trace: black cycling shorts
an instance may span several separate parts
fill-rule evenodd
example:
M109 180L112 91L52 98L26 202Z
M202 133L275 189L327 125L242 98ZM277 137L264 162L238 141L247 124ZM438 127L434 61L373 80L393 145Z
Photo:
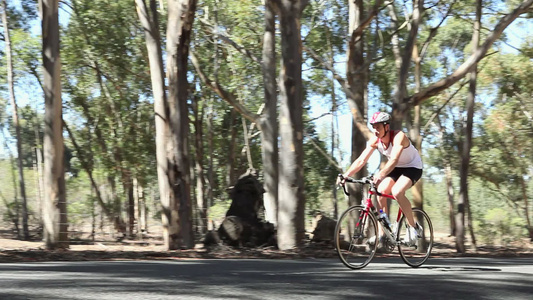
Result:
M403 168L397 167L392 170L386 177L390 177L391 178L395 181L397 181L399 177L403 175L411 179L413 185L421 178L422 174L422 169L414 168L413 167Z

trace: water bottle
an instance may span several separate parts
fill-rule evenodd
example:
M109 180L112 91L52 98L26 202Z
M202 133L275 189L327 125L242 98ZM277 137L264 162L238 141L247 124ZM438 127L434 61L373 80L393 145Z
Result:
M384 220L385 226L386 228L390 229L390 223L387 215L381 208L380 211L379 218Z

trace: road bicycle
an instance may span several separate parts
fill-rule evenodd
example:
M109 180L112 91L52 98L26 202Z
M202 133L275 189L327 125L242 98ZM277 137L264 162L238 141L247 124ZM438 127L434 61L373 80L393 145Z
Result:
M394 196L378 192L373 180L372 175L358 180L338 174L345 183L356 183L369 186L366 199L364 199L362 205L355 205L346 209L337 221L334 240L337 253L343 264L352 269L361 269L368 265L374 257L380 244L383 252L391 252L397 247L402 260L408 265L415 268L425 263L430 256L433 245L433 229L431 221L426 212L418 208L412 208L415 219L420 226L419 233L420 237L414 245L407 243L401 234L406 232L408 223L399 206L396 220L390 225L386 219L380 217L372 199L381 196L395 200ZM341 184L345 194L349 195L344 184ZM382 237L378 236L379 231L378 222L381 227Z

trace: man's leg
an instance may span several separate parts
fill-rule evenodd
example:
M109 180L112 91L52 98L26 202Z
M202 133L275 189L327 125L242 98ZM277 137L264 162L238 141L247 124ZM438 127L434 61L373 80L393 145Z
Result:
M386 176L379 184L377 188L378 192L385 194L391 194L391 188L394 186L395 182L392 178ZM388 208L387 202L388 198L378 196L378 212L381 208L388 216ZM387 244L385 235L383 227L378 225L379 231L379 235L378 233L379 238L381 247L387 251Z
M398 179L391 189L391 193L396 199L404 214L407 219L409 225L413 227L415 226L415 223L413 214L410 201L408 199L405 195L405 193L412 185L411 179L407 177L402 175Z
M378 191L383 194L389 194L389 196L392 192L391 191L396 182L390 177L386 177L380 182L378 187ZM388 208L387 202L388 198L385 197L377 196L379 205L378 210L381 209L388 215Z

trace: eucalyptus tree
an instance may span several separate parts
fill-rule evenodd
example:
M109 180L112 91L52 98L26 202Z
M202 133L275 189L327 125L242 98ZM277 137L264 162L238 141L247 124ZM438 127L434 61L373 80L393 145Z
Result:
M8 13L6 1L3 0L1 4L2 8L2 22L4 30L4 35L5 49L7 64L7 73L9 96L13 113L13 122L15 129L16 136L17 160L18 174L20 191L22 199L22 215L23 237L25 240L29 240L28 217L28 212L26 192L24 177L22 147L22 142L20 130L18 106L16 100L14 88L15 82L13 66L12 49L10 34L10 24L8 21Z
M280 22L282 63L280 75L280 145L279 196L277 237L278 237L278 247L283 250L301 246L305 233L305 219L304 210L305 206L303 162L304 158L303 145L303 96L302 73L302 46L300 20L302 12L308 4L307 0L290 1L286 0L280 0L278 4Z
M367 95L369 75L368 60L372 59L372 49L365 44L365 40L364 30L376 15L381 4L381 1L375 1L373 10L365 11L364 1L360 1L349 2L350 10L349 19L348 44L346 56L347 58L347 65L346 76L348 87L347 100L353 115L356 111L366 113L368 105L366 95ZM352 123L352 146L351 161L355 160L363 151L366 145L366 140L369 136L369 131L365 125L364 129L358 128L356 123ZM365 172L361 172L356 176L360 178L366 175ZM360 197L361 193L351 193ZM365 46L366 48L367 59L365 61ZM360 203L362 199L355 200Z
M477 62L470 72L468 97L465 105L467 113L466 122L464 130L464 137L463 148L461 154L460 183L460 187L458 203L456 227L456 248L459 253L465 253L466 251L464 241L464 230L465 232L464 219L465 213L469 213L469 220L472 219L469 207L468 184L468 178L470 158L470 153L472 145L472 133L474 110L476 94L477 79ZM474 53L477 51L480 38L482 7L482 0L476 0L476 11L472 37L472 50ZM476 242L471 225L470 228L473 246L476 247Z
M61 87L61 67L59 39L58 0L43 0L41 5L42 11L43 62L44 74L43 82L45 102L44 159L44 179L45 195L43 209L44 238L47 249L68 248L69 244L68 237L68 229L64 163L64 145L62 131L62 110Z
M163 212L167 218L164 223L165 228L164 239L168 249L189 248L194 247L194 240L192 224L192 205L190 189L190 173L189 166L190 162L188 146L189 134L189 120L187 103L188 97L188 86L187 71L192 28L195 17L197 0L168 0L167 48L167 77L169 89L170 132L171 130L173 160L169 167L172 171L171 176L172 187L174 191L174 199L169 199L169 203L163 204ZM173 215L177 212L177 216Z
M163 65L163 61L159 23L159 14L156 1L151 0L148 7L145 0L136 0L137 13L142 26L144 30L150 68L150 72L154 102L156 141L156 155L159 192L161 199L170 199L173 192L170 185L170 175L169 170L171 155L167 151L170 140L170 120L165 81L165 73ZM166 202L171 200L164 200Z
M277 141L278 135L277 112L276 50L276 3L272 0L265 0L265 20L263 40L262 64L262 68L264 84L265 109L261 117L261 141L262 157L264 173L264 183L265 193L264 197L265 215L266 219L274 224L278 223L277 222L278 192L278 184L279 164L266 162L276 162L279 160L278 153L278 145Z

